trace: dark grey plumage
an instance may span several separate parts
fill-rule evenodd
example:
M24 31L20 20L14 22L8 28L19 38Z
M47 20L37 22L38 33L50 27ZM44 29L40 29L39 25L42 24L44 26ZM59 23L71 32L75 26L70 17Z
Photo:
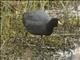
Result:
M58 21L58 19L56 18L50 18L48 14L41 10L39 10L37 11L24 13L23 16L23 23L26 28L26 30L32 34L39 35L49 35L53 32L53 28L56 27L57 27Z

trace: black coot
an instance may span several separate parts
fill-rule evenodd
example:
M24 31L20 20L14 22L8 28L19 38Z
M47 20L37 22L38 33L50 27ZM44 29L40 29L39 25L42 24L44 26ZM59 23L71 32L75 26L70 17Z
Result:
M41 10L39 10L37 11L24 13L23 16L23 23L26 28L26 30L32 34L39 35L49 35L53 32L53 28L56 27L57 27L58 21L58 19L56 18L50 18L48 14Z

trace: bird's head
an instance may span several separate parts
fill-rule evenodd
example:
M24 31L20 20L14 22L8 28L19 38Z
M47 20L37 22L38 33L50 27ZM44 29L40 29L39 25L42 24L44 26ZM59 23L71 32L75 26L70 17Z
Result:
M59 19L57 18L51 18L51 24L55 27L59 26L58 25L58 23Z
M59 26L57 25L60 24L58 25L63 25L63 22L59 21L61 20L57 18L51 18L51 24L55 27Z

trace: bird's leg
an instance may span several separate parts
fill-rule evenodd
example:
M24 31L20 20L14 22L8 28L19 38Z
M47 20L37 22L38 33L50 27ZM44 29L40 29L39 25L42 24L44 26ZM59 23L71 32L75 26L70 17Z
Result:
M43 35L41 35L41 40L40 38L41 42L41 46L44 47L44 44Z
M42 47L43 45L43 38L42 40L43 35L42 34L40 38L41 44Z
M44 50L43 52L44 42L43 35L41 35L41 40L40 38L41 42L41 55L42 59L40 60L44 60Z

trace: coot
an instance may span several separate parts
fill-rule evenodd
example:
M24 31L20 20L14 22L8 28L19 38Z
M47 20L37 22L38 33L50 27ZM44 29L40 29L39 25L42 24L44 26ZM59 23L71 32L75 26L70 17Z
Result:
M27 12L23 14L23 23L26 28L26 30L32 34L37 35L51 35L53 31L53 28L56 27L57 27L58 23L58 18L51 18L47 13L42 10L38 10L38 11Z

